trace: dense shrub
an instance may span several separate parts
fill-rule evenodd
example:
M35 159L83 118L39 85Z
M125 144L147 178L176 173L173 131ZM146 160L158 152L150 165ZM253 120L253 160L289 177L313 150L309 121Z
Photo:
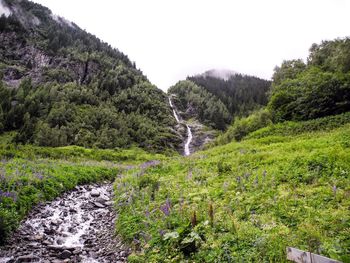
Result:
M325 41L318 45L314 43L311 48L307 64L300 60L284 61L280 67L276 67L273 79L271 97L268 106L274 115L275 121L298 120L308 120L350 111L350 65L349 61L350 53L350 38L332 40L330 41Z
M233 124L229 127L227 131L218 137L211 145L222 145L230 142L233 140L239 141L250 133L259 129L267 126L272 123L272 117L269 111L262 109L244 118L236 119Z

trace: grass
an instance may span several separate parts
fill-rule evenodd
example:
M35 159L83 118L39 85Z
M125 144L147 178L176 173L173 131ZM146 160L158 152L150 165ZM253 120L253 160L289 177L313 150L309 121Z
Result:
M103 150L74 147L45 148L27 145L15 146L10 143L14 134L5 134L0 139L0 241L4 241L35 204L54 198L80 184L111 180L115 180L115 205L118 215L116 230L133 249L133 253L128 257L129 262L286 262L285 247L290 246L309 251L346 262L350 261L350 125L345 114L302 123L288 123L272 125L249 134L241 142L234 142L202 151L187 157L174 156L170 158L157 154L150 154L136 148L125 150ZM154 167L149 166L152 160L160 160L160 164Z
M194 154L188 158L176 157L166 160L156 167L141 171L131 171L117 178L115 185L116 205L119 216L117 223L117 231L134 247L134 253L128 258L130 262L286 262L285 247L290 246L309 251L345 262L350 262L350 124L335 125L339 127L322 131L322 121L318 121L318 128L311 132L305 129L292 135L289 124L279 126L279 132L257 131L251 138L217 147ZM325 125L330 122L328 118L324 120Z
M6 134L1 137L0 150L0 244L4 242L11 232L16 229L20 221L24 218L34 205L47 200L52 200L64 192L72 189L77 185L103 181L107 180L112 181L126 168L131 168L145 162L156 159L164 159L164 156L157 154L149 154L142 150L137 148L122 150L107 150L87 149L80 147L45 148L26 145L14 145L10 143L13 134Z

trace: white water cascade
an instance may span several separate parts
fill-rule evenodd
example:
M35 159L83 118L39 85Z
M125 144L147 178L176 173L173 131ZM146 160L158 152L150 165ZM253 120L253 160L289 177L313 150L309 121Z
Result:
M185 124L187 128L187 138L186 142L184 146L184 154L185 156L189 156L191 152L189 147L193 137L192 134L191 128L186 124ZM173 111L173 114L175 118L178 123L182 123L183 122L180 118L175 109L174 105L173 105L170 96L169 99L169 103Z
M170 96L169 99L169 103L173 111L173 114L177 122L180 123L180 120L178 115L177 114L173 105Z

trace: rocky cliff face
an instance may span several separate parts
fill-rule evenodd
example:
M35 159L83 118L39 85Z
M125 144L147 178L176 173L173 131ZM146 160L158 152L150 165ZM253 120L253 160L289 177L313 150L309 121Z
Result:
M2 44L0 50L0 57L1 61L8 61L2 65L2 70L3 80L8 87L17 88L24 78L31 78L34 84L38 84L46 81L55 80L60 83L64 83L74 81L80 84L88 84L91 79L99 73L100 65L96 62L87 60L86 62L76 60L60 55L53 55L23 40L14 32L0 32L0 41ZM52 74L50 76L50 69L54 69L57 73L56 75Z

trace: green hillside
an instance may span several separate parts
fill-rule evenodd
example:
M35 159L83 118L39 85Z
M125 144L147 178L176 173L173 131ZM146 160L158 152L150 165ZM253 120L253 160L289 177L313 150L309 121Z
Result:
M138 146L150 150L158 150L175 149L181 141L172 129L176 122L172 115L165 93L150 83L142 73L126 55L83 30L73 23L55 15L48 8L26 0L5 0L1 2L11 13L7 18L4 14L0 18L0 93L1 97L0 108L0 131L18 131L15 143L29 143L41 146L55 146L77 145L87 147L108 148Z
M349 211L350 199L350 122L348 117L338 117L346 123L332 129L329 126L325 132L321 121L315 131L307 132L308 123L299 123L301 130L304 125L305 130L294 135L289 132L292 125L288 123L279 125L275 132L270 132L265 135L263 130L240 142L234 142L197 153L188 158L173 158L141 175L133 172L116 181L116 200L119 217L116 231L136 246L135 254L129 257L130 262L237 262L286 262L285 247L293 246L346 262L350 262L350 246L349 233L350 215Z
M217 130L225 130L231 123L234 118L241 116L246 116L255 110L259 109L267 104L268 98L268 91L272 82L266 80L260 79L256 77L229 72L224 76L220 76L221 71L208 71L200 75L189 77L186 80L180 81L173 86L169 88L168 93L175 95L174 101L181 115L184 119L195 118L201 122Z

